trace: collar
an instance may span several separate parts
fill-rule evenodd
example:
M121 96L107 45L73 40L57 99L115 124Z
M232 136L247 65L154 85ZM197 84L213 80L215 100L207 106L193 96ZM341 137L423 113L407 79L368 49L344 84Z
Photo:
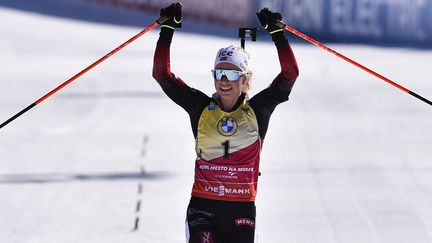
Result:
M236 103L232 109L232 110L226 112L231 112L235 110L245 101L247 102L249 99L247 93L242 93L239 97ZM212 96L212 99L221 107L222 107L219 95L216 93L215 92Z

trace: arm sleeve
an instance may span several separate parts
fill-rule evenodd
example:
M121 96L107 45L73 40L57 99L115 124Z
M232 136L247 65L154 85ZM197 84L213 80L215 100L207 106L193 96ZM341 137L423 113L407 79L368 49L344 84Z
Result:
M193 112L201 101L205 103L208 99L208 96L199 91L192 88L185 84L181 79L177 77L171 72L170 63L170 49L171 41L173 36L174 30L167 28L162 28L161 30L159 39L156 46L153 65L153 78L157 81L169 98L182 107L189 113Z
M274 79L269 88L273 90L281 91L287 93L287 98L299 74L297 63L293 52L287 40L282 32L279 32L271 36L276 46L281 67L281 71L278 76Z
M281 67L281 71L273 81L268 88L264 89L252 98L251 97L250 103L257 115L259 127L259 133L262 138L264 138L267 130L270 117L277 105L288 100L290 94L293 86L299 74L297 63L293 52L287 40L282 32L279 32L272 35L272 39L276 46Z

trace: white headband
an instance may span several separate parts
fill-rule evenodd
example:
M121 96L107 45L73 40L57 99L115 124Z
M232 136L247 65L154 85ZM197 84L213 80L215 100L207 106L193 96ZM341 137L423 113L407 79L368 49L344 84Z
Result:
M226 63L230 63L234 65L239 68L242 72L246 72L249 71L248 66L249 55L242 48L233 46L228 46L230 47L221 48L218 52L216 56L214 66L218 65L217 64L225 62Z

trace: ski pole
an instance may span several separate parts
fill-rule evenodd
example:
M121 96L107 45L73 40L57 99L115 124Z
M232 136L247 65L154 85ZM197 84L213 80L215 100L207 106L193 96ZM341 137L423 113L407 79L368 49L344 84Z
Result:
M280 21L279 20L276 24L276 25L287 30L288 31L309 42L335 55L354 65L371 74L390 84L406 93L407 93L432 106L432 102L429 100L421 96L389 79L372 70L357 62L328 47L314 39L295 29L291 27Z
M126 46L157 26L165 22L168 18L164 16L161 17L152 24L128 40L107 54L90 65L66 81L48 93L43 96L39 99L22 110L1 124L0 125L0 129L2 128L14 120L45 100L75 80L102 62L122 49Z

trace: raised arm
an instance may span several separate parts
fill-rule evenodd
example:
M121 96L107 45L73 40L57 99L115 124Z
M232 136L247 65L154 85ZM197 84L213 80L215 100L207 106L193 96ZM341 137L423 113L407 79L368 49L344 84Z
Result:
M297 64L293 51L287 40L282 32L280 32L272 35L272 39L276 45L280 63L281 67L281 71L279 75L274 79L270 87L276 89L286 92L290 93L293 86L299 74L299 70Z
M153 68L153 77L160 85L164 90L176 86L182 87L185 85L183 81L175 76L171 71L170 64L170 49L171 41L173 36L174 30L168 28L162 27L154 55Z
M263 8L257 15L259 20L261 24L271 36L273 41L276 45L280 63L281 67L281 71L279 75L274 79L270 86L271 89L276 89L285 92L290 93L295 81L299 74L297 63L293 52L284 34L283 30L284 29L274 24L282 19L280 13L276 12L272 12L266 8Z
M165 16L169 17L168 20L161 25L161 29L154 56L153 71L153 76L158 82L164 90L174 86L184 86L184 82L180 79L175 76L171 71L170 66L170 47L174 32L176 28L181 27L181 4L177 3L178 4L172 4L166 8L161 9L161 16Z
M267 130L270 117L277 105L288 100L292 88L299 74L298 67L292 50L284 34L283 29L275 25L276 21L281 20L281 15L278 13L272 12L267 9L262 9L257 15L261 24L271 36L274 43L277 49L279 59L281 68L281 72L277 76L272 82L270 86L251 98L250 103L256 113L259 126L259 135L264 139Z
M169 17L167 21L161 25L161 29L154 56L153 71L153 76L160 85L169 98L186 110L190 115L195 113L197 109L202 107L201 103L205 103L209 98L203 93L188 86L179 78L171 72L170 65L170 47L175 29L181 27L181 3L174 3L166 8L161 9L161 16L165 16Z

